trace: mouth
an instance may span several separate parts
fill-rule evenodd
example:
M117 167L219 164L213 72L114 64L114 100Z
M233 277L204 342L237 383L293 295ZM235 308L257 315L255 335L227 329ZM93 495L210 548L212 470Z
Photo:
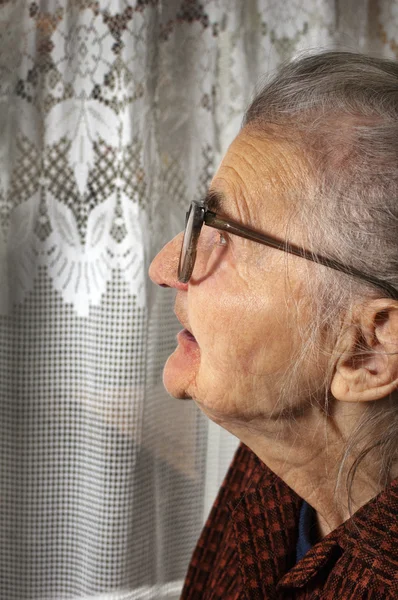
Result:
M195 337L191 331L185 326L185 324L181 318L176 314L176 316L178 320L184 328L178 335L178 339L182 338L185 341L197 344L196 338Z

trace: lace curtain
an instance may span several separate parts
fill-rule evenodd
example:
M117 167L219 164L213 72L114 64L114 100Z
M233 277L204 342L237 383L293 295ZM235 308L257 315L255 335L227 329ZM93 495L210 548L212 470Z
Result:
M0 597L9 600L113 599L118 600L177 598L192 549L237 442L203 417L192 403L171 400L161 387L162 364L174 346L178 325L173 314L173 292L152 287L146 275L150 259L182 226L187 202L203 195L223 152L239 128L243 111L258 79L303 49L343 47L397 57L398 2L334 0L69 0L0 0L0 412Z

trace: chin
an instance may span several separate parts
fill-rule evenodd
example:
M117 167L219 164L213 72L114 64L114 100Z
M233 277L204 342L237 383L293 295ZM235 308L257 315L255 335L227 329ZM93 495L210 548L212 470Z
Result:
M189 343L182 343L177 346L172 355L168 358L163 371L163 384L169 394L175 398L182 400L188 400L192 398L191 389L192 391L192 382L194 381L200 365L200 351L197 344Z
M175 359L175 354L178 349L168 359L164 368L163 375L163 384L167 392L173 397L177 399L184 399L182 400L193 399L189 391L190 383L195 376L192 370L182 369L181 367Z

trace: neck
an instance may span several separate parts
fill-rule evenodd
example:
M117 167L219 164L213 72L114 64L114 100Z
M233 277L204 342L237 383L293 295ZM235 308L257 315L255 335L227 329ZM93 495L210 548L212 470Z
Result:
M311 505L316 511L320 538L324 537L346 520L359 508L365 504L379 492L379 466L376 460L365 460L359 464L352 486L348 493L346 483L349 471L358 456L351 455L343 461L344 452L349 438L349 422L359 423L357 414L341 415L344 426L339 426L339 418L314 413L287 425L284 430L270 431L269 423L261 428L251 422L250 427L237 423L218 422L241 440L274 472L290 486L297 494Z

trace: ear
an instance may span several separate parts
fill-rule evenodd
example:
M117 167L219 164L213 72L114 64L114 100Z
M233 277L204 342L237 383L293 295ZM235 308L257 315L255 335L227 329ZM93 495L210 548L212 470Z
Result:
M346 328L338 343L339 355L331 385L331 392L336 399L349 402L369 401L381 399L388 396L398 388L398 301L386 299L377 299L369 302L354 313L350 326Z

